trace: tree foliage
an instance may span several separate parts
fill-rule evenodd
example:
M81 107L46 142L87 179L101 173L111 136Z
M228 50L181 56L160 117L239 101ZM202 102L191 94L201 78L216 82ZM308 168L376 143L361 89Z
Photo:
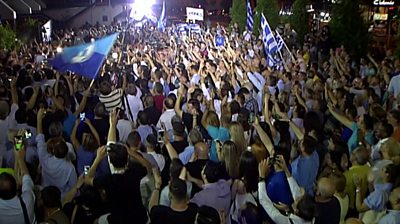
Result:
M237 23L239 26L240 30L244 30L244 29L246 25L247 16L246 7L246 0L233 0L232 6L230 12L232 23Z
M15 38L16 40L16 33L10 28L5 26L1 26L0 24L0 49L12 50L16 47L16 43Z
M307 33L309 30L309 17L306 7L309 3L309 0L296 0L293 5L293 13L290 18L290 22L297 33L297 40L299 43L303 43L304 39L304 37Z
M278 25L280 22L279 11L280 9L277 0L258 0L254 15L254 26L253 31L257 36L260 32L261 28L261 14L263 13L271 27L271 29L275 29Z
M362 56L366 54L366 52L369 40L368 28L364 22L363 18L361 16L361 11L359 6L362 0L343 0L339 3L334 5L332 13L332 19L330 23L332 39L336 45L343 45L347 50L349 52L356 56Z

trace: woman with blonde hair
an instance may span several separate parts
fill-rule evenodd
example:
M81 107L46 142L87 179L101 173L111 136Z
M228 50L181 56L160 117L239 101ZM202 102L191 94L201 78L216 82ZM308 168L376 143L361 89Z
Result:
M235 143L232 141L228 140L221 146L217 146L218 150L218 157L219 159L223 164L227 173L231 179L235 179L239 177L239 166L238 166L241 153L239 152L237 147Z
M240 156L242 152L244 152L247 146L247 142L245 138L243 127L238 123L237 122L233 122L229 128L230 140L233 141L238 149L239 153Z

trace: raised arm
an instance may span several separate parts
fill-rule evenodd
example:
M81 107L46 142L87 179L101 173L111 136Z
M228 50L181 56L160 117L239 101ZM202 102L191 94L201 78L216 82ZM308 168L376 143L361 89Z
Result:
M108 142L115 142L117 141L116 132L116 127L118 120L118 114L116 110L115 110L110 113L110 116L109 120L110 126L107 139Z
M90 186L93 186L93 182L97 168L103 159L107 156L106 147L107 146L101 146L101 147L97 149L97 154L95 159L93 163L88 172L87 176L85 176L84 181L84 183Z
M88 89L84 91L82 100L81 101L78 107L75 111L74 113L75 117L79 117L77 116L85 109L88 97L90 93L90 86Z
M81 145L76 137L77 129L78 125L79 126L80 121L79 117L75 122L75 123L70 136L71 142L73 145L76 151L78 151L80 149Z
M27 105L27 110L33 109L36 103L37 97L39 93L39 86L34 86L33 89L33 94L30 98Z
M99 135L97 131L89 119L85 119L84 122L86 124L87 124L97 143L99 145L101 145L101 143Z
M352 126L353 122L351 120L344 116L340 114L335 111L334 110L334 109L331 104L328 104L328 107L329 111L335 118L336 119L345 126L350 129L352 128Z
M177 115L181 118L182 118L183 113L181 108L180 106L182 97L183 98L182 94L183 90L183 86L181 86L178 90L177 94L177 98L174 109Z
M14 77L11 82L11 89L12 103L14 104L18 104L18 95L16 85L16 80Z
M158 169L158 167L155 167L151 170L153 170L153 174L155 182L155 188L154 188L150 198L148 207L149 211L155 206L159 204L160 194L160 192L162 181L161 177L160 172Z
M268 151L269 153L269 155L273 155L274 151L274 146L271 140L267 134L262 128L259 123L257 116L256 119L253 125L257 132L257 133L261 140L264 145Z

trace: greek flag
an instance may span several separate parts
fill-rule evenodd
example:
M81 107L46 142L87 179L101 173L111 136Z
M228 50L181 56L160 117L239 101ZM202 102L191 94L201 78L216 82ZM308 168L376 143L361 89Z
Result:
M273 54L271 53L276 53L278 50L278 45L276 41L269 25L263 13L262 16L261 21L262 35L266 53Z
M282 51L280 50L282 49L284 45L284 41L280 34L277 32L276 33L275 37L276 39L278 51Z
M88 78L94 79L97 75L103 63L117 38L119 33L116 33L103 38L90 43L85 44L71 47L64 48L61 53L57 54L55 58L49 61L53 68L61 72L71 71Z
M191 24L189 25L190 31L190 33L196 33L201 34L201 28L199 24Z
M187 30L188 26L186 23L180 23L182 24L177 24L177 30L179 35L185 35L187 34Z
M163 1L163 6L161 14L157 24L158 29L162 31L164 31L165 27L164 23L165 21L164 22L165 18L165 1Z
M247 3L247 27L250 32L253 30L253 26L254 22L252 9L251 6L250 1L248 0Z

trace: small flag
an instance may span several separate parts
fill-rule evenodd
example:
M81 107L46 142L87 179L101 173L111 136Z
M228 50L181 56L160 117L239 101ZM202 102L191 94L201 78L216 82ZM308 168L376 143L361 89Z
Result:
M157 25L159 30L164 31L165 27L164 21L165 19L165 1L163 1L163 6L160 18L159 17L158 23Z
M253 28L254 21L253 16L253 14L250 2L249 0L247 2L247 27L250 32L252 32Z
M61 72L71 71L88 78L94 79L97 75L102 65L113 45L119 33L113 34L93 42L81 45L70 47L64 48L61 53L57 54L55 58L49 61L53 68Z

